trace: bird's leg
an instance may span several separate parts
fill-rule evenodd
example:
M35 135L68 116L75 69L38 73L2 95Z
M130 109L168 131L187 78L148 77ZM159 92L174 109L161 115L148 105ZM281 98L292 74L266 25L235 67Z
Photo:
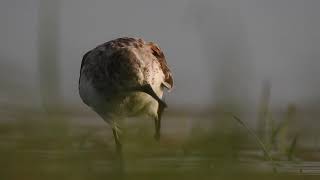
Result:
M161 124L161 119L156 118L155 121L155 133L154 137L158 142L160 140L160 136Z
M159 98L157 94L155 93L150 84L145 84L147 85L142 86L142 91L148 94L158 101L158 105L157 116L155 119L155 133L154 138L157 140L161 139L160 138L161 122L162 114L164 110L167 106L167 105L163 100Z
M116 162L117 162L116 165L117 169L121 176L122 174L123 176L124 168L124 164L122 152L122 145L120 141L119 134L119 130L116 124L113 124L112 129L114 137L116 147L116 151L118 155L118 158Z
M115 166L117 171L115 172L120 172L118 173L123 174L124 170L124 163L122 151L122 145L120 139L120 135L121 131L117 122L117 121L119 117L115 116L109 114L104 112L105 106L100 106L103 108L96 109L96 112L111 126L113 135L114 136L115 146L116 151Z
M156 140L159 140L160 136L161 122L161 117L164 110L167 106L167 105L163 100L159 98L159 96L155 93L150 84L146 84L138 88L136 88L133 90L140 91L141 91L149 95L155 99L156 101L157 99L158 104L157 117L155 117L155 134L154 136Z
M155 119L155 136L154 136L156 140L159 140L160 139L160 135L161 125L162 114L164 110L165 106L163 106L163 105L159 103L159 106L157 112L157 117Z
M154 119L155 125L155 133L154 138L158 141L160 138L160 128L162 128L158 125L161 125L160 119L156 118Z
M121 154L122 150L122 146L119 139L119 135L116 129L113 128L112 130L113 132L115 142L117 153Z
M105 121L109 123L112 129L113 134L115 142L116 148L117 153L121 156L122 152L122 145L120 141L119 135L120 131L118 124L115 120L115 117L110 116L104 113L103 110L99 109L95 111L105 120Z
M120 155L122 154L122 145L120 141L119 134L119 129L115 123L112 124L112 129L115 142L116 148L117 153Z
M159 140L160 138L161 122L162 114L164 110L167 106L167 105L163 100L159 98L157 94L155 93L150 84L145 84L147 85L142 86L143 93L144 92L148 94L158 101L158 105L157 116L155 119L155 134L154 136L156 140Z

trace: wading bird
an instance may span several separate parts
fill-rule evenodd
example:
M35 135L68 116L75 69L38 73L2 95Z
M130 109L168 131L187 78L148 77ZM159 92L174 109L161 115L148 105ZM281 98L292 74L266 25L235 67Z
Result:
M154 42L146 42L140 39L124 37L109 41L100 45L86 53L83 57L81 65L79 83L79 92L81 99L107 122L111 125L113 133L117 151L121 153L121 143L119 137L119 129L117 122L119 119L129 117L138 117L144 115L148 116L154 119L155 125L155 137L158 141L160 137L161 120L161 116L166 104L162 99L164 88L170 90L173 86L173 78L170 69L169 69L164 55L160 48Z

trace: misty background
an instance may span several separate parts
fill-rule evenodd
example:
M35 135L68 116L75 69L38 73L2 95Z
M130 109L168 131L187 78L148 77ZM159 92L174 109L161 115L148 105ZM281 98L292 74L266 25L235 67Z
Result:
M320 97L320 0L314 0L89 0L0 0L0 179L42 179L46 176L56 179L144 179L179 179L209 179L204 177L227 179L249 179L256 176L274 179L276 171L286 173L279 176L283 180L288 175L320 175L320 140L319 127ZM160 141L154 141L154 123L151 117L119 120L121 141L124 146L123 155L118 160L111 128L94 112L81 101L78 91L79 72L83 54L100 44L124 36L136 37L157 43L164 52L174 78L174 89L164 97L169 106L163 116ZM268 175L255 172L273 172Z
M102 43L123 36L141 37L147 41L154 41L163 49L174 76L175 84L174 90L166 96L166 100L172 109L208 109L220 104L229 104L239 107L245 107L247 111L256 112L264 82L270 82L270 103L273 108L284 108L289 104L295 104L301 107L317 108L320 98L320 59L320 20L320 0L204 0L199 1L183 0L163 0L159 1L141 0L116 1L94 0L66 0L62 1L36 0L1 0L0 5L0 102L1 106L14 105L30 107L42 107L44 101L57 101L67 107L89 111L78 96L78 82L81 60L84 53Z

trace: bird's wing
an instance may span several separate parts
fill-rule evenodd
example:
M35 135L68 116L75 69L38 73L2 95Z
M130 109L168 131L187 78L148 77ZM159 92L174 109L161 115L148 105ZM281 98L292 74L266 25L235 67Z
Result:
M163 81L163 86L170 90L171 89L173 88L173 77L171 72L167 64L164 54L161 50L156 44L152 43L150 43L150 48L151 46L152 53L157 59L160 64L160 66L165 76L164 83Z

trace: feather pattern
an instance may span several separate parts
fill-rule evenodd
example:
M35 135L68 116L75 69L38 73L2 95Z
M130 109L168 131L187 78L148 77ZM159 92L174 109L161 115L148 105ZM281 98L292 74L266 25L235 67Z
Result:
M164 55L160 48L154 43L134 38L125 37L113 40L100 45L86 53L83 57L81 64L79 83L79 92L81 97L84 102L95 110L99 114L103 116L134 116L140 114L147 114L156 118L158 107L158 102L147 94L133 91L131 90L140 87L149 83L158 97L162 98L163 92L163 86L170 90L173 86L173 78L170 70L168 66Z

